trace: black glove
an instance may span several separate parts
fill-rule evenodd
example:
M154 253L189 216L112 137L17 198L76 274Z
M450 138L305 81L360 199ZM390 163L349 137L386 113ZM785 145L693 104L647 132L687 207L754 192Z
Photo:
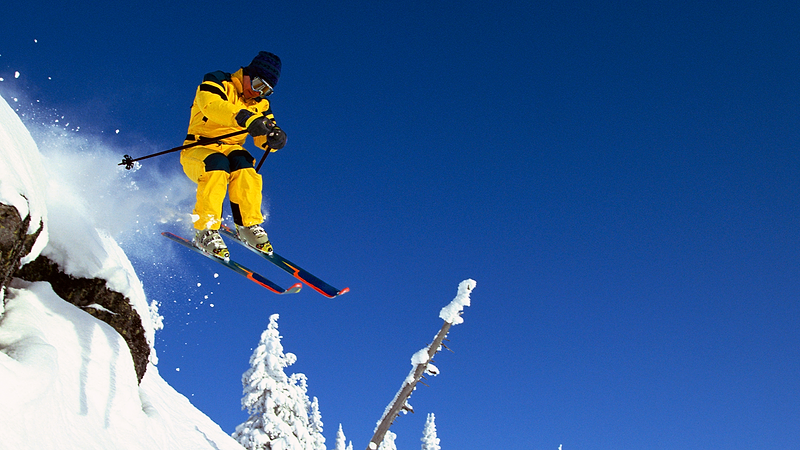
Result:
M276 150L280 150L285 146L287 139L286 133L282 129L275 125L269 132L267 136L267 144L271 149Z
M250 111L242 108L237 114L235 118L236 122L242 127L247 129L248 133L252 136L264 136L275 126L270 120L263 116L257 115Z

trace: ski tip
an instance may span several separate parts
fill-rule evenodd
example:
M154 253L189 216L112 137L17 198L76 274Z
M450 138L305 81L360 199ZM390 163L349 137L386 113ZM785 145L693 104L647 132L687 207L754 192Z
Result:
M347 287L334 293L327 292L321 289L315 288L318 292L329 298L335 298L347 293L351 290Z
M302 289L302 283L297 283L285 290L284 294L288 294L297 293Z

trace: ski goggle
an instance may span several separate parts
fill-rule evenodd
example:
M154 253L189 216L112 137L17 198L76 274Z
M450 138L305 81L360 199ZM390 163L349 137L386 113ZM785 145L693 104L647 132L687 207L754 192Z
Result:
M274 92L273 88L260 77L251 77L251 84L252 90L258 92L261 97L266 97L270 95Z

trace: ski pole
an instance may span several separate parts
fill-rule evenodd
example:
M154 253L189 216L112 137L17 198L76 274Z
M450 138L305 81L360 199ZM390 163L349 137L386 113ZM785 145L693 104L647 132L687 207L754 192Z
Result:
M270 153L271 152L271 148L267 145L265 148L266 152L265 153L260 160L258 164L255 168L256 174L259 171L262 165L267 157Z
M223 139L247 133L246 129L227 134L215 137L207 137L201 138L195 142L156 153L137 158L133 158L129 155L124 155L122 162L117 165L123 165L128 170L133 168L134 162L178 151L196 146L215 143Z

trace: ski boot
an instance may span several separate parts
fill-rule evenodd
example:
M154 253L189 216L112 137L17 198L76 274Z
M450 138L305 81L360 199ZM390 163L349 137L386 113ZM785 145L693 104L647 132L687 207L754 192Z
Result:
M260 251L269 255L273 255L273 248L263 227L259 224L253 225L248 227L239 225L236 225L237 234L241 240L250 246Z
M197 231L193 240L194 245L200 249L216 257L227 261L230 257L230 253L225 243L221 237L218 230L206 229L208 230Z

